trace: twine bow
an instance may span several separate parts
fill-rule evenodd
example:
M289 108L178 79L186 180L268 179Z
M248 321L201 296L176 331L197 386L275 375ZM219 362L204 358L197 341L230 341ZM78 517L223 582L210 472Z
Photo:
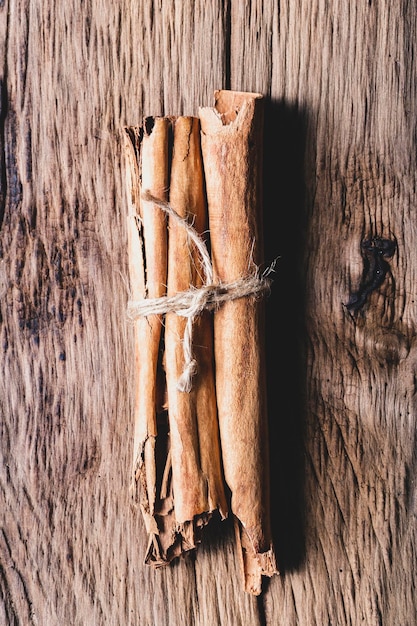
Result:
M192 388L192 378L197 372L197 362L193 355L192 347L194 322L203 311L219 308L222 303L249 296L259 296L270 290L271 280L267 277L274 271L275 262L260 275L257 267L253 274L225 284L220 282L214 283L214 273L210 257L206 245L195 229L172 208L170 204L154 197L147 190L141 197L146 201L151 202L175 220L185 229L200 255L205 279L201 287L190 286L189 290L170 296L164 296L157 298L144 298L138 301L129 301L127 305L127 316L132 321L151 315L161 315L172 312L187 319L183 340L184 367L181 375L177 382L177 390L189 393Z

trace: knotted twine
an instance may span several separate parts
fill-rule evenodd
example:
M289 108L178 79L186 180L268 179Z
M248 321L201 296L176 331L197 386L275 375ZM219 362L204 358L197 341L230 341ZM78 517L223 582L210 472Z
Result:
M177 390L189 393L192 388L192 378L197 372L197 362L193 355L192 347L194 322L203 311L218 309L222 303L249 296L259 296L270 290L271 281L268 277L274 270L275 262L261 274L256 266L252 274L224 284L220 281L215 283L212 263L205 243L194 228L172 208L170 204L153 196L149 191L145 191L142 195L143 200L150 202L176 221L185 229L190 239L194 244L201 258L201 263L205 279L202 287L195 287L191 285L187 291L180 292L172 296L164 296L156 298L146 298L136 301L128 300L127 309L127 317L132 321L152 315L162 315L173 312L187 319L183 341L184 368L181 375L177 382Z

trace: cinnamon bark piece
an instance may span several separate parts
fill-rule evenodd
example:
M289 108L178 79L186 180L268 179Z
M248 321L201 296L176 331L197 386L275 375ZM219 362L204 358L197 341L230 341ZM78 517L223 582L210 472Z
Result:
M173 312L166 314L165 345L165 362L167 382L175 518L179 524L191 521L197 516L206 515L218 510L223 519L227 514L227 508L221 464L214 371L212 312L205 311L194 320L192 348L197 370L191 381L192 385L188 392L178 389L178 384L185 366L183 344L188 319ZM200 236L207 228L207 216L200 139L200 123L197 117L178 117L173 123L174 134L169 203L179 216L192 225ZM202 286L202 274L201 261L183 225L171 216L169 221L168 284L168 297Z
M152 315L134 320L135 365L133 481L133 487L138 496L146 527L150 538L147 558L161 559L169 548L160 536L158 518L173 508L164 477L169 476L169 441L167 437L166 412L164 407L165 383L161 362L161 347L162 319L160 315ZM158 197L166 198L169 181L169 139L170 121L166 118L147 118L141 127L127 128L127 173L130 205L128 231L131 300L138 301L144 298L158 298L166 294L167 266L167 237L166 216L150 202L143 199L141 190L145 187Z
M231 509L234 516L244 571L245 589L255 595L261 592L262 575L271 576L277 572L270 525L268 439L264 350L264 305L261 299L249 296L223 304L214 314L216 386L222 455L226 482L231 492ZM262 161L263 99L261 94L217 91L215 95L215 108L200 108L202 150L207 192L212 260L216 280L226 284L255 273L263 261L262 224Z

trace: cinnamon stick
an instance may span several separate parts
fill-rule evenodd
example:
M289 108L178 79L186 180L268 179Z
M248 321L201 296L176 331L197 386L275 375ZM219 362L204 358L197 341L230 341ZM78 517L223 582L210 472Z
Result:
M147 118L142 126L127 129L127 173L130 204L128 231L131 299L138 300L148 297L155 298L165 294L167 274L167 240L166 217L148 201L143 200L141 191L144 186L158 196L165 199L169 183L168 140L170 124L167 118ZM159 531L155 516L163 514L163 509L171 510L168 494L161 494L165 467L169 460L168 441L161 443L163 424L166 419L166 412L163 406L165 386L161 364L161 350L162 318L158 314L134 320L135 382L134 407L134 450L133 454L134 488L139 487L139 500L146 526L150 539L147 558L152 554L158 559L168 549L159 540Z
M224 303L214 314L216 386L222 455L226 482L231 492L231 507L234 517L244 572L245 590L254 594L260 594L263 575L271 576L277 572L270 525L268 441L264 347L264 305L261 299L250 296ZM263 100L262 95L218 90L215 94L215 108L200 108L201 138L207 192L212 260L216 280L226 284L255 273L263 261L262 224L262 158Z
M221 465L213 360L212 315L205 311L194 321L193 338L193 351L197 369L190 392L178 390L178 382L184 369L183 339L186 331L187 320L173 312L166 315L165 343L169 422L170 426L174 504L177 523L183 523L218 510L222 518L228 514ZM207 229L207 213L200 142L200 125L197 117L179 117L173 123L174 137L169 202L178 215L192 224L199 235ZM169 221L168 297L202 285L200 261L183 226L170 216Z

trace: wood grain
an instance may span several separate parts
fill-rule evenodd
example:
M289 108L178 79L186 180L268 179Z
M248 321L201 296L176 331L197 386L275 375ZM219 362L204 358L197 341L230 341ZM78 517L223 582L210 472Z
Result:
M0 174L1 450L0 477L0 624L138 625L228 624L409 626L416 623L416 397L415 393L416 329L416 72L417 10L413 3L383 0L358 3L318 0L193 1L53 3L0 1ZM144 115L195 115L199 106L211 105L214 89L261 91L269 98L266 114L265 183L266 263L279 256L276 277L267 307L268 323L269 396L271 430L274 526L283 575L272 579L259 602L241 591L230 526L225 522L209 534L197 554L156 573L143 565L146 538L139 511L132 507L129 490L133 440L132 331L126 322L127 278L126 201L124 181L122 127L139 123ZM391 272L355 317L343 306L360 283L363 265L360 248L363 237L378 236L396 240L397 250L390 264Z

